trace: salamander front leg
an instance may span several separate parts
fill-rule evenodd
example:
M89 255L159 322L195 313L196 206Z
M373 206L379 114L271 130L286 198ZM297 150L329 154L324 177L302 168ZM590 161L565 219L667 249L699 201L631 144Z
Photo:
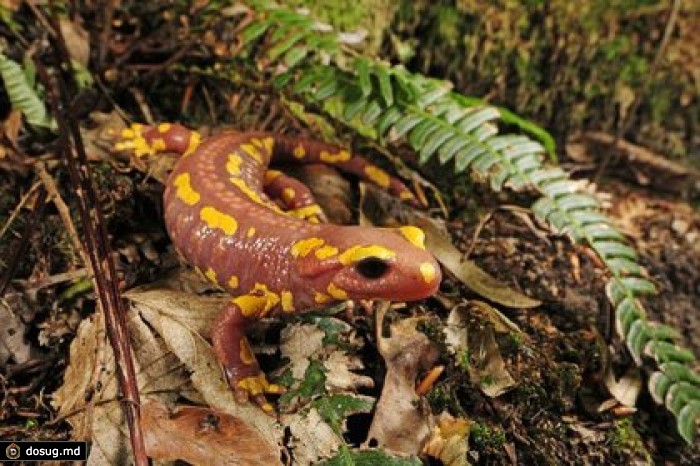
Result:
M274 410L273 406L267 401L265 394L281 394L285 390L281 386L269 383L261 370L248 342L245 332L248 325L259 313L259 309L261 302L258 296L242 296L231 301L215 319L212 325L212 341L215 353L223 368L225 375L239 402L244 402L251 399L265 411L271 414Z

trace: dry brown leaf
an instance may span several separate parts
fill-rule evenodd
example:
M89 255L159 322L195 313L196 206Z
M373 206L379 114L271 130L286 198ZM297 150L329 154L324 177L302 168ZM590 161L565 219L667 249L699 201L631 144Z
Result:
M210 345L204 338L208 335L209 323L226 298L222 296L198 298L188 294L162 289L137 289L127 293L133 304L128 314L128 332L131 338L136 373L142 401L155 400L166 405L182 398L206 403L217 411L221 416L230 415L245 423L274 451L282 437L281 429L272 418L250 404L240 405L236 403L228 384L224 381ZM66 371L64 384L56 393L54 403L59 410L59 415L67 418L74 427L74 438L92 440L91 460L92 464L122 464L129 461L130 450L125 426L117 396L117 383L112 352L104 336L104 326L99 313L81 324L70 351L70 363Z
M423 449L423 453L439 460L446 466L465 466L469 465L467 458L469 447L468 439L471 425L471 420L455 418L446 413L442 413L438 419L438 423L433 429L430 438Z
M378 344L379 350L387 365L387 371L382 392L377 404L374 417L369 431L368 440L375 439L379 447L398 454L413 455L418 454L429 436L434 423L430 409L415 392L416 379L419 372L430 368L437 361L438 351L424 333L419 332L416 328L421 319L405 319L391 326L389 339L378 336Z
M235 417L201 407L185 406L170 410L164 405L154 401L149 401L142 406L142 423L147 453L152 459L169 461L182 460L192 464L221 465L262 465L266 466L280 463L279 450L270 446L257 431Z
M289 359L291 372L294 378L298 380L303 379L311 358L319 355L324 351L323 344L324 332L316 326L311 324L292 324L282 330L280 340L280 349L282 356Z
M624 376L619 379L616 378L611 367L609 367L605 374L604 383L610 394L621 404L627 407L631 408L635 407L637 399L642 387L642 380L640 372L637 368L632 368L626 372Z
M374 387L374 382L372 378L352 371L363 370L364 365L359 357L347 354L346 352L337 350L330 353L324 363L326 370L326 381L325 385L327 390L332 393L357 391L360 388L370 388Z
M327 423L323 420L315 408L311 408L307 413L298 413L282 416L282 423L288 427L291 435L288 445L294 457L294 465L306 465L317 464L319 460L329 458L339 449L343 442Z
M65 43L66 47L72 59L79 63L84 67L88 67L89 56L90 50L88 34L83 27L76 22L72 21L67 18L62 18L59 20L59 24Z

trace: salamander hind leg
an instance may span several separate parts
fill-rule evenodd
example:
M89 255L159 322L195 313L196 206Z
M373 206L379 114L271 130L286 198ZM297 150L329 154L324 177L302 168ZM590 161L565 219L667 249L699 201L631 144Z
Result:
M179 124L162 123L155 126L133 124L128 128L122 130L120 139L114 146L116 150L130 150L138 157L151 156L163 152L173 152L185 156L195 151L201 141L201 135L197 132L189 129Z
M245 333L248 324L264 311L266 307L265 297L246 295L234 299L221 311L212 324L212 342L216 356L222 365L229 384L233 390L237 400L241 403L251 399L265 411L269 413L273 412L274 408L266 399L265 394L280 394L284 392L283 387L268 382L264 374L260 369L257 361L252 351Z

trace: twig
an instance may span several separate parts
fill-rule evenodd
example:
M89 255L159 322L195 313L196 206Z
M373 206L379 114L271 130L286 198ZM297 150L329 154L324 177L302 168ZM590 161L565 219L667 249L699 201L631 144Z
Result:
M0 239L4 236L7 231L18 215L21 210L29 200L34 193L42 184L36 181L31 187L27 193L22 197L17 205L3 226L0 230Z
M117 286L117 277L102 210L93 186L91 174L77 119L71 116L71 97L78 91L70 66L56 68L57 74L51 75L40 60L35 59L37 71L46 90L51 108L59 127L59 149L66 163L77 197L90 263L97 284L98 304L104 313L107 333L114 353L116 370L124 398L122 405L129 429L135 465L146 466L148 462L141 425L139 405L139 394L131 350L126 328L125 310ZM54 27L54 54L60 64L70 63L70 56L60 28ZM41 11L35 8L34 14L43 19ZM57 25L56 16L50 20Z

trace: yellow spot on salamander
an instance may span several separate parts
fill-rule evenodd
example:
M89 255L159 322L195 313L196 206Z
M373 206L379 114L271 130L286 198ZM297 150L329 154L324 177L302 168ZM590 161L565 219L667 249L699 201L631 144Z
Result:
M262 309L259 314L259 317L263 317L275 306L280 303L280 298L279 294L269 290L266 285L258 282L251 291L251 294L255 294L264 298L265 298L265 303Z
M283 175L284 174L280 171L276 170L267 170L265 174L264 181L265 185L269 184L276 179Z
M240 348L239 353L240 361L244 364L249 366L255 363L255 357L246 338L242 338L240 341Z
M271 155L273 147L274 147L274 140L272 137L268 137L263 139L262 140L258 138L252 138L251 141L253 144L260 148L264 148L269 155Z
M261 373L257 375L246 377L237 382L237 387L248 393L252 397L265 393L282 393L283 389L278 385L269 383L266 379L264 374ZM275 409L268 403L264 403L261 408L265 411L270 412Z
M264 201L257 192L250 187L246 183L243 179L239 178L230 178L230 182L234 185L240 190L252 201L258 204L266 206L272 208L275 210L280 211L276 207Z
M348 299L348 295L346 291L338 287L334 284L330 283L327 288L327 291L330 296L338 300L344 300Z
M290 313L294 311L293 296L292 292L288 291L281 291L281 306L284 313Z
M335 247L326 244L315 251L315 255L318 259L323 260L327 259L334 256L338 254L338 249Z
M252 238L255 235L256 231L255 227L250 227L247 231L246 235L248 238Z
M296 195L295 190L292 188L285 188L283 191L281 196L283 201L286 203L289 203L294 200L294 199Z
M420 263L420 272L422 276L425 283L431 283L435 280L436 276L436 270L433 264L428 262Z
M155 153L165 151L166 147L167 149L167 145L164 140L165 139L159 138L153 140L151 144L151 148Z
M367 165L364 170L369 180L375 183L379 186L385 188L389 186L390 182L390 176L383 170L375 166L371 165Z
M316 292L314 297L314 301L319 304L323 304L327 303L331 301L331 297L325 294L318 292Z
M204 273L205 277L211 282L216 284L217 283L217 275L215 271L211 268L208 268Z
M316 203L311 205L287 211L287 214L297 218L308 219L322 214L322 209Z
M192 206L198 203L201 197L199 193L194 190L191 185L190 174L188 173L182 173L176 177L172 184L177 188L176 196L186 204Z
M169 123L162 123L157 126L157 128L158 132L162 133L166 133L171 130L172 125Z
M425 249L425 234L422 229L412 226L404 226L399 228L400 232L412 245L421 249Z
M234 275L232 275L229 279L227 283L230 288L235 289L239 287L239 280L238 276Z
M236 220L231 216L220 211L213 207L203 207L200 212L200 217L209 227L214 229L217 228L223 230L228 235L233 235L237 231L238 225Z
M298 159L303 159L306 155L306 151L302 144L298 144L295 148L293 152L294 157Z
M237 297L231 301L232 303L238 306L244 317L251 317L259 315L264 310L268 300L263 296L253 295L249 294Z
M351 157L350 152L342 150L335 154L330 153L326 151L320 151L320 157L321 161L331 164L336 163L348 161Z
M293 257L304 257L308 255L311 251L324 245L326 243L323 239L316 237L312 237L310 238L303 239L294 243L291 248L291 253Z
M273 155L272 154L274 146L274 140L271 136L267 138L263 139L263 144L266 150L271 157Z
M228 154L228 158L226 166L227 171L230 175L237 176L241 174L241 165L243 161L239 155L235 153Z
M396 253L384 247L376 245L362 246L357 245L345 250L338 258L342 265L347 265L355 263L369 257L377 258L383 260L388 260L395 257Z
M246 143L241 145L241 149L252 158L260 164L263 164L263 156L255 146L256 145Z
M190 138L188 142L188 146L184 153L183 153L182 157L185 157L195 152L201 142L202 136L197 132L193 130L190 134Z
M414 194L410 191L406 190L402 190L399 194L399 198L402 200L411 200L415 199L415 198Z

